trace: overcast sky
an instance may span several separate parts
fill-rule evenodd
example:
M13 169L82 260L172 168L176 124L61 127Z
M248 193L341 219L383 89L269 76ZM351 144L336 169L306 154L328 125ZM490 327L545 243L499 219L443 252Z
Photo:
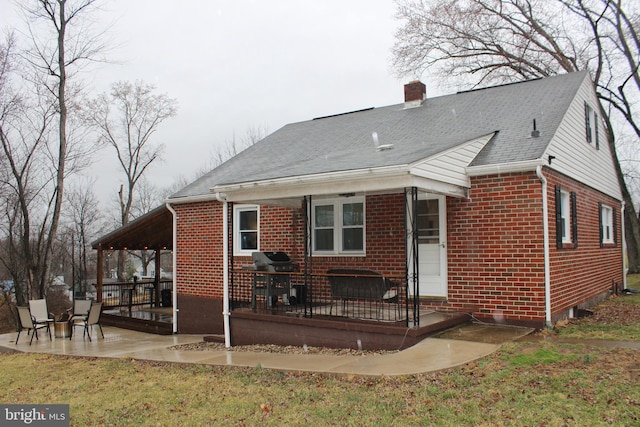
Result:
M116 22L110 30L116 46L109 55L115 62L101 66L92 83L96 93L108 90L110 84L119 80L143 80L156 85L158 91L178 100L179 111L176 117L163 124L153 140L165 146L163 161L151 169L148 176L159 186L168 186L179 174L191 179L195 170L202 168L217 146L227 145L234 135L240 139L250 127L268 128L270 133L289 123L370 107L378 107L403 102L403 81L395 79L390 67L391 51L398 22L394 17L395 7L392 0L319 0L315 1L283 0L256 1L186 0L182 2L163 0L108 0L104 18ZM105 150L100 153L103 160L92 171L103 170L95 189L102 199L114 197L121 181L113 153ZM8 0L0 0L0 22L4 28L11 22L13 4Z

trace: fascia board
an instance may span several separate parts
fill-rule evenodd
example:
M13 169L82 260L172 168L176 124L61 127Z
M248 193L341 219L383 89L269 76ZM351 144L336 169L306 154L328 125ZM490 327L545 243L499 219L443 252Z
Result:
M544 165L543 159L535 159L526 161L508 163L474 166L468 167L466 168L467 174L471 177L507 173L531 172L536 170L539 165Z

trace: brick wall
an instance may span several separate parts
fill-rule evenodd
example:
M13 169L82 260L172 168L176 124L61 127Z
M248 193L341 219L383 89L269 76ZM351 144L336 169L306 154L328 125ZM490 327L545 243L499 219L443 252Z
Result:
M396 278L405 278L405 241L404 223L404 193L387 195L366 196L366 256L318 256L313 258L313 271L318 274L325 273L327 269L344 267L367 268L381 272L385 276Z
M545 318L544 267L541 184L535 173L515 173L473 178L468 199L447 198L448 298L446 302L422 301L423 305L450 310L471 311L478 317L499 322L507 320L512 323L543 325ZM613 282L622 283L622 272L620 206L616 201L546 168L548 182L548 198L552 296L552 312L554 319L565 315L569 309L605 294ZM179 295L222 300L222 204L214 201L173 206L178 215L177 260L176 278ZM403 278L405 273L404 194L366 196L366 256L313 257L313 272L319 274L336 267L358 267L375 269L390 277ZM261 251L284 250L298 263L303 264L304 222L302 209L263 206L260 211L261 223ZM556 184L577 193L578 227L578 248L555 249L555 201L554 188ZM617 208L617 244L602 248L599 242L598 201ZM234 267L252 263L251 257L235 257ZM215 318L222 322L221 314Z
M469 199L447 199L448 235L449 297L445 307L451 309L472 310L476 316L497 321L508 319L513 323L545 325L544 258L542 221L541 183L535 173L519 173L473 178ZM569 309L600 298L611 288L612 282L622 283L622 265L620 204L613 199L549 169L544 169L547 179L549 223L552 321L567 315ZM577 193L578 247L556 249L555 202L555 184L561 185L564 190ZM598 201L616 208L617 245L600 247Z
M552 291L551 295L552 313L555 318L563 317L568 310L576 306L581 306L584 301L600 298L611 289L613 283L621 284L623 280L621 216L621 207L619 202L584 185L576 182L556 172L545 171L548 181L549 190L550 230L551 247L550 254ZM564 191L577 193L576 205L578 226L577 247L573 245L564 245L562 249L557 249L555 242L556 230L554 217L555 207L554 185L559 185ZM600 234L599 202L616 209L616 233L615 244L600 246Z
M507 174L473 178L469 199L447 198L449 288L447 308L456 310L471 311L478 317L488 318L498 322L508 318L512 321L523 323L544 319L544 285L541 183L534 173L524 174Z
M178 294L208 298L223 298L222 282L223 268L223 252L222 239L223 235L222 218L222 204L217 202L200 202L202 203L179 204L174 206L177 215L176 280Z

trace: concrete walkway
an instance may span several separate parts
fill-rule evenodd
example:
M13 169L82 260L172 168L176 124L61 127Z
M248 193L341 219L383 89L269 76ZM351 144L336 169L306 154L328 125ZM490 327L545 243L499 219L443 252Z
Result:
M202 335L179 335L165 336L149 334L112 327L104 327L105 339L96 335L98 331L94 330L92 343L78 332L70 339L52 337L51 342L47 335L40 332L40 339L29 346L29 338L24 331L17 346L15 343L16 333L0 335L0 346L8 350L13 349L22 352L113 358L131 358L155 361L249 367L258 367L288 371L299 371L370 376L392 376L416 374L440 370L462 365L490 354L499 348L499 344L469 341L456 339L428 338L408 349L393 354L357 356L350 355L284 354L218 350L195 351L169 350L173 345L202 342Z

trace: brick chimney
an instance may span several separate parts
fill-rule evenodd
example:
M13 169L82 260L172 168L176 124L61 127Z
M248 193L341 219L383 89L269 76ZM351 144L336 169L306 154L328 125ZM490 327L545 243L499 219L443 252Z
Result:
M414 80L409 83L404 85L405 109L410 108L418 107L423 103L426 98L426 87L423 83L418 80Z

